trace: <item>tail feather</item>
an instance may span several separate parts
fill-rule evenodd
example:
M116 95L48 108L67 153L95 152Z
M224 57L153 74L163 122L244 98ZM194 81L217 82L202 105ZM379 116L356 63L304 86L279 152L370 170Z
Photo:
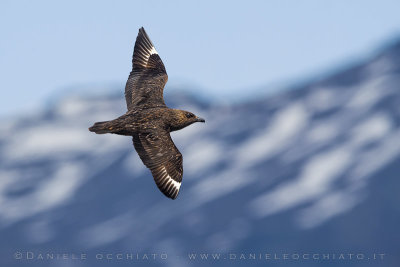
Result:
M113 133L113 128L110 121L105 121L103 122L96 122L93 126L89 128L89 131L93 132L97 134Z

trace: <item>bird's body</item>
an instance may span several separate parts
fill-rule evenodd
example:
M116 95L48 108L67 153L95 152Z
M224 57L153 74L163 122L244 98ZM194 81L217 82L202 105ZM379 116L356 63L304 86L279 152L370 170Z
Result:
M134 146L144 164L151 170L155 181L159 189L168 197L175 199L179 193L183 172L182 164L183 160L181 154L174 144L169 133L173 131L179 130L195 122L204 122L204 119L200 118L189 112L181 110L168 108L165 103L163 97L163 89L168 79L164 66L152 43L142 27L136 40L132 62L133 67L128 79L125 89L125 95L128 111L123 115L114 120L101 122L96 122L89 130L98 134L112 133L121 135L132 136Z
M183 111L166 107L156 107L154 108L138 109L130 111L114 120L102 122L98 122L93 125L90 130L97 133L113 133L115 134L131 136L136 133L146 133L152 131L164 130L168 132L179 130L197 121L187 120L185 114L182 114Z

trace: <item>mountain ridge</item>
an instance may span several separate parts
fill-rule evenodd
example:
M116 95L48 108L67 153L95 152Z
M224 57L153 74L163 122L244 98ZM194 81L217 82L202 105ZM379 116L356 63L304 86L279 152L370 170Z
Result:
M6 266L39 265L37 261L18 261L11 257L17 251L87 253L92 257L86 261L65 260L39 262L47 266L104 265L111 264L94 258L95 253L114 253L130 251L168 253L170 260L145 262L150 265L189 266L218 264L212 261L203 262L187 260L186 253L207 251L226 253L268 252L355 253L387 253L385 261L345 261L351 266L394 266L400 262L397 225L400 219L398 205L400 198L397 193L400 153L400 43L370 61L327 78L322 82L315 82L271 96L235 105L208 104L185 94L166 93L166 102L170 107L187 109L206 119L206 125L193 125L171 135L184 157L184 176L180 195L176 201L167 200L158 192L150 173L143 165L133 148L130 138L112 135L99 136L91 134L87 129L93 122L113 118L124 113L126 109L123 95L92 97L65 97L44 112L25 115L0 126L0 232L2 236L0 262ZM318 266L320 261L298 261L299 266ZM245 263L263 265L270 262L258 261ZM223 260L220 265L229 266L232 262ZM336 261L328 261L333 266L343 263ZM288 263L282 260L273 262L278 265Z

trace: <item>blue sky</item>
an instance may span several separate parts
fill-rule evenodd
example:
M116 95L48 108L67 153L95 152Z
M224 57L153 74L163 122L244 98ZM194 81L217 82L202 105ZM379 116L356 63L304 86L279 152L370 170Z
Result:
M86 90L91 85L99 86L113 84L121 87L121 98L124 85L131 68L131 55L138 28L144 26L162 58L169 74L169 86L183 86L195 88L205 95L224 97L242 97L255 92L250 88L260 88L265 91L278 89L274 85L283 84L305 78L364 57L395 36L400 36L400 1L391 0L375 1L324 1L314 0L292 1L129 1L2 1L0 3L0 83L2 95L0 99L0 116L15 113L23 113L42 105L48 97L71 88Z

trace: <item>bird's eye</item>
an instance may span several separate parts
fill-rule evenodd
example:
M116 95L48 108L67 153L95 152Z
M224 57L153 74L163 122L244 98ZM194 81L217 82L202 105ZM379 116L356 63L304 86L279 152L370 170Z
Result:
M194 114L190 113L186 113L186 117L189 118L195 117L194 116Z

